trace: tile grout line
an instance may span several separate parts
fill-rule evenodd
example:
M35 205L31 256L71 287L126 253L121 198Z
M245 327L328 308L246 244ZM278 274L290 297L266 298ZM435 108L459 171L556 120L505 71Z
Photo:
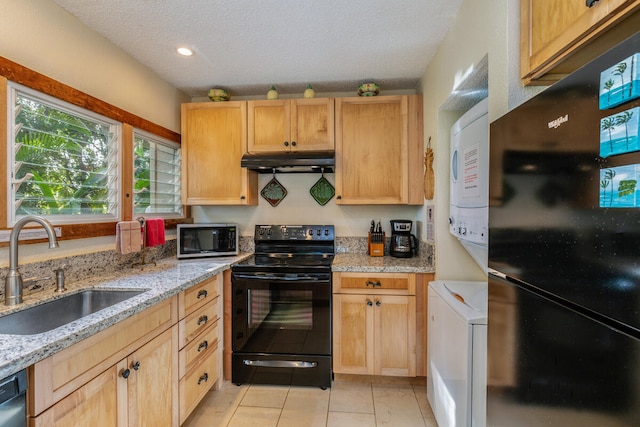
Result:
M225 416L223 420L223 426L226 427L230 424L240 405L249 388L250 387L239 386L245 389L239 393L234 400L231 406L234 409L231 411L227 411Z
M373 410L374 422L376 426L377 427L378 423L378 419L377 417L375 400L373 383L372 383L370 384L369 384L372 402L373 406Z
M276 423L276 427L278 426L282 418L283 411L290 393L291 391L291 386L289 386L284 400L280 409L280 411L277 422Z

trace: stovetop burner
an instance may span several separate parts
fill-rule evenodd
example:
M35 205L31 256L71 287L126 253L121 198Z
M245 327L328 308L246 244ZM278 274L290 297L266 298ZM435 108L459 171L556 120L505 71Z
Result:
M287 268L312 270L319 269L329 269L334 257L334 227L330 225L256 225L254 237L255 247L255 255L233 266L233 271L270 270Z
M310 255L292 254L277 254L259 255L257 254L238 264L249 266L262 266L266 267L279 266L311 267L320 266L330 266L333 260L333 254Z

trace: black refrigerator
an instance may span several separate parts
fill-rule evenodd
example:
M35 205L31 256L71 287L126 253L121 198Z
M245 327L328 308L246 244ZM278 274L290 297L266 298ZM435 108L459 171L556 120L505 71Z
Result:
M563 426L597 427L640 426L640 130L640 32L490 124L488 361L487 372L487 426Z

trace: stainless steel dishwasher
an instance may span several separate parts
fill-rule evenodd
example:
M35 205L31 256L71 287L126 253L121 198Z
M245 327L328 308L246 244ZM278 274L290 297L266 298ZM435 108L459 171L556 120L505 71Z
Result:
M26 371L22 370L15 374L0 380L0 426L5 427L26 427L27 423L26 416L26 398L27 382Z

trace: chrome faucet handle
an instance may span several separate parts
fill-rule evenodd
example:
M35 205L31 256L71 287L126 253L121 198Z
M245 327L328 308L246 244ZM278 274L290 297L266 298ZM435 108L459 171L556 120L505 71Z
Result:
M67 290L64 285L65 285L65 269L68 265L64 264L62 266L57 269L53 270L56 274L56 282L57 288L56 286L55 292L63 292Z

